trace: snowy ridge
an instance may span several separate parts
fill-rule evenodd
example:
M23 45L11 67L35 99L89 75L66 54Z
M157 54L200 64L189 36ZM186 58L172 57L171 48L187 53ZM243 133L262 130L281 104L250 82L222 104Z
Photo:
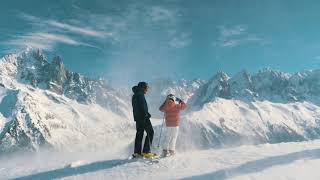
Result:
M262 101L267 100L273 102L278 102L283 103L309 101L318 104L320 103L319 95L320 85L319 70L315 70L305 71L293 74L285 73L266 68L253 75L245 71L243 71L230 78L223 72L219 72L205 84L197 90L194 95L190 100L190 103L194 106L202 106L207 103L214 101L215 98L234 99L238 99L244 101Z

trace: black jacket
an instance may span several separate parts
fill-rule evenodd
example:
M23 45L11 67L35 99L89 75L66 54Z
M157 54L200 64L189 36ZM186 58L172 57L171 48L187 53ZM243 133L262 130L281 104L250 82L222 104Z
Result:
M144 94L143 90L138 88L139 87L135 86L132 89L132 90L134 94L132 97L132 102L133 112L134 120L138 122L143 122L146 120L150 119L151 116L148 111L148 107Z

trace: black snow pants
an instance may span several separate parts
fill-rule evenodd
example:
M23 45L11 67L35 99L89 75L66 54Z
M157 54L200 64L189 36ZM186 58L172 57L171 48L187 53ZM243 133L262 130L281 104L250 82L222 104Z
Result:
M145 139L143 150L142 152L145 153L149 153L151 150L152 141L153 141L154 132L150 119L146 119L148 120L136 121L136 133L135 142L134 153L135 153L141 154L143 135L144 135L144 131L146 131L147 135Z

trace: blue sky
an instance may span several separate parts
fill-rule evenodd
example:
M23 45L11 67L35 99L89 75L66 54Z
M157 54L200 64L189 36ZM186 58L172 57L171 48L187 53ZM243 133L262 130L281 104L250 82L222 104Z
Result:
M125 85L143 80L148 81L160 77L167 77L175 79L192 79L196 78L207 79L220 70L224 71L231 75L242 70L254 72L265 67L269 67L286 72L294 72L306 69L318 69L320 64L320 14L318 1L278 0L167 0L160 1L144 0L50 0L31 0L27 1L11 0L3 0L0 7L0 55L23 50L28 46L42 49L50 57L57 55L61 56L68 69L93 77L104 77L115 85Z

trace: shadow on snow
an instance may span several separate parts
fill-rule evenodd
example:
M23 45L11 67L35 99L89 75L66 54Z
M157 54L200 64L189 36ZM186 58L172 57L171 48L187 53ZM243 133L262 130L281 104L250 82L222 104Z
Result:
M313 150L306 150L287 154L283 155L268 157L258 160L248 162L238 166L231 168L224 169L216 171L215 172L197 176L193 176L186 178L183 179L187 180L197 180L204 179L219 180L223 180L234 177L251 173L262 171L273 166L282 165L288 164L300 159L319 159L320 157L320 149L315 149Z
M66 167L59 169L48 171L42 172L35 174L29 175L22 177L16 178L13 180L33 180L38 179L45 180L61 178L77 175L104 170L119 166L128 163L135 162L137 161L133 161L125 159L115 159L117 160L112 160L100 161L80 166L76 167Z
M320 159L320 149L315 149L313 150L306 150L277 156L267 157L259 160L251 161L235 167L220 170L210 173L202 175L185 178L185 180L203 179L222 180L247 174L262 171L273 166L289 164L297 160L302 159ZM66 167L59 169L39 173L22 177L16 178L14 180L30 180L39 179L43 180L61 178L93 172L104 170L119 166L128 163L137 162L124 159L117 159L115 160L111 160L95 162L93 163L76 167Z

